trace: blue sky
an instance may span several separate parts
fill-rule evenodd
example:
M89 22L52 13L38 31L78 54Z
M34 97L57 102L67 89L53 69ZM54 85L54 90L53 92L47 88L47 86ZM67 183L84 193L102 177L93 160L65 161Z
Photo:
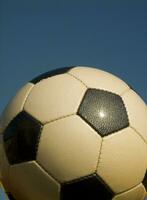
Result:
M17 0L1 0L0 3L0 112L2 111L9 100L21 86L38 74L57 68L66 66L81 65L93 66L110 72L118 76L124 80L136 90L147 103L147 0L75 0L71 1L67 0L27 0L23 1Z
M76 65L83 65L94 66L98 68L103 69L117 75L131 85L143 98L147 103L147 13L147 1L143 0L110 0L76 0L72 1L66 0L27 0L23 1L17 0L0 0L0 76L0 112L2 111L9 100L23 84L37 75L51 69L67 66Z

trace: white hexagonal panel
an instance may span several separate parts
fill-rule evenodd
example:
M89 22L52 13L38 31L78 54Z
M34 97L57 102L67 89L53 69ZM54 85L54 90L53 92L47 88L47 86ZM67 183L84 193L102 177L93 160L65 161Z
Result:
M79 177L86 176L93 173L96 169L99 153L102 138L87 124L78 116L74 115L69 117L58 120L50 123L44 126L40 141L38 152L37 161L39 163L54 177L61 182L64 182L79 178Z
M147 144L147 108L145 103L137 93L132 90L131 90L122 95L122 99L123 99L127 110L130 123L130 126L134 128L146 142Z
M125 91L129 89L128 85L123 81L117 77L107 72L100 70L99 70L95 68L85 67L79 66L81 67L78 67L70 69L68 73L72 75L83 82L88 86L86 87L99 89L106 90L112 92L113 92L120 95L121 94Z
M9 174L11 183L11 192L14 197L14 198L24 200L39 200L43 199L46 200L48 199L59 200L59 197L60 185L34 161L30 161L32 162L28 162L15 165L11 166Z
M55 76L43 80L36 84L28 97L24 107L25 111L26 111L33 116L39 120L40 122L45 123L55 120L64 116L70 115L77 112L78 107L86 90L86 87L81 83L72 77L67 74L63 74Z
M142 184L140 184L135 187L123 193L117 195L111 200L145 200L146 193L145 189Z
M114 134L104 137L102 145L101 153L97 171L98 175L110 186L115 193L119 193L129 189L133 187L142 182L144 176L146 171L147 163L147 146L145 143L139 136L136 132L129 127Z

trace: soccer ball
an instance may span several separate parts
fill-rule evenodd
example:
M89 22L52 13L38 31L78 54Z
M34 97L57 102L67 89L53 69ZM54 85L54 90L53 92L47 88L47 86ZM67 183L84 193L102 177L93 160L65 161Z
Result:
M112 74L93 68L81 66L65 68L59 69L43 74L27 83L16 95L8 105L1 116L0 125L0 131L2 135L2 154L0 158L2 178L1 179L7 191L11 193L15 199L20 200L125 200L144 200L147 186L147 110L146 105L133 89L124 82Z

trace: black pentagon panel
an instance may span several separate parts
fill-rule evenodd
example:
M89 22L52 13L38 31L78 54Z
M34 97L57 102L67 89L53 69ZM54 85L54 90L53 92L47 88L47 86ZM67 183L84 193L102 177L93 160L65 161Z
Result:
M73 67L63 67L65 68L61 68L53 70L50 71L42 74L36 77L30 81L30 82L35 84L42 80L42 79L46 79L46 78L61 74L63 74L67 72L72 68L75 68Z
M91 126L103 137L120 130L129 126L129 122L127 112L122 99L119 95L107 91L96 89L88 89L85 94L78 111L77 114L82 118Z
M95 174L89 176L70 182L72 183L67 183L62 185L61 188L61 195L60 200L99 200L97 199L106 200L110 200L113 198L114 194L108 186Z
M34 160L36 159L36 156L38 145L39 140L42 127L41 123L40 123L31 116L25 112L24 111L20 113L10 122L10 123L4 132L3 141L4 139L4 146L5 150L8 160L11 165L23 162Z
M146 172L143 180L142 183L146 189L147 191L147 172Z

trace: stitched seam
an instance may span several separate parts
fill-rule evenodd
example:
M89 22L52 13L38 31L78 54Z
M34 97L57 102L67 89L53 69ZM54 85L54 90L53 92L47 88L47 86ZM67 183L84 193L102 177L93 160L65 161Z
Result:
M27 95L26 95L24 100L22 104L21 110L24 110L24 107L26 102L28 98L31 93L31 92L35 85L31 85L33 86L28 90Z
M97 172L101 158L102 152L102 150L103 138L102 139L100 147L99 155L96 168L96 172Z
M85 180L92 177L97 176L98 178L98 175L94 173L91 173L85 176L79 177L75 177L74 179L67 181L62 182L61 184L63 185L67 185L81 181Z
M54 179L59 185L60 183L60 181L56 178L43 167L41 163L40 165L40 162L36 160L35 161L40 168L43 169L44 172L48 174L47 175Z
M147 143L147 142L144 138L134 127L130 126L130 128L134 130L137 134L138 136L139 134L139 138L140 136L145 143L146 145Z
M77 114L75 113L71 113L73 114L69 114L55 119L51 120L47 122L44 122L43 125L45 125L52 122L58 121L58 120L66 118Z
M37 140L35 148L36 156L37 157L39 149L40 140L43 128L43 125L41 125L40 129Z
M115 195L119 195L129 191L139 186L141 183L138 184L128 189L118 193Z
M80 82L87 88L89 87L82 81L82 80L78 78L74 75L68 72L66 73L69 75Z

